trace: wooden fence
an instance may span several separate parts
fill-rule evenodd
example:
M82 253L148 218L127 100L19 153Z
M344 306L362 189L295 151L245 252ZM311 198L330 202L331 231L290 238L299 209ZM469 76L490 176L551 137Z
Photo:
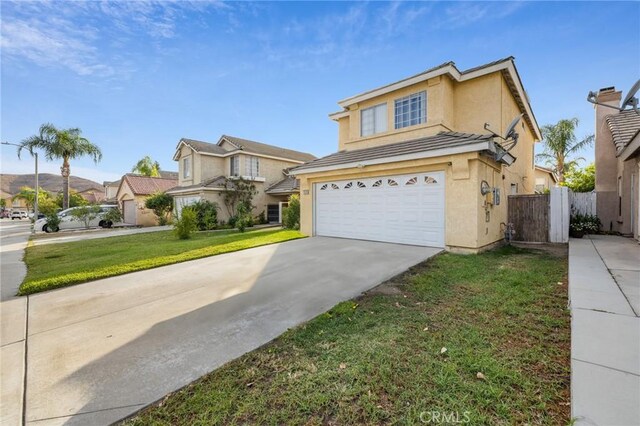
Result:
M579 193L575 193L569 190L569 198L571 213L571 215L581 214L584 215L596 215L596 192Z
M549 194L535 194L533 195L512 195L508 197L508 221L513 224L515 233L513 240L527 242L549 242Z

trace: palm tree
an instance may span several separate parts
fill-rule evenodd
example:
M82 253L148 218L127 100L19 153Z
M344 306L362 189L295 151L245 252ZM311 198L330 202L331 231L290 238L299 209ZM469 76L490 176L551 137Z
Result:
M29 210L34 207L35 195L35 189L25 186L20 188L19 192L12 197L12 201L15 200L24 200L26 205ZM44 202L50 198L48 192L40 190L38 193L38 203L40 204Z
M32 153L34 149L41 149L44 153L47 160L55 160L62 159L63 163L61 169L61 174L63 178L63 209L69 208L69 185L70 167L69 160L84 156L91 156L96 164L101 160L102 156L101 150L87 139L81 136L81 130L77 128L59 129L50 123L46 123L40 126L39 134L30 137L22 141L21 145L18 149L18 157L20 157L21 150L25 149Z
M543 126L542 131L544 149L543 153L536 155L536 159L542 160L552 167L558 179L559 184L564 183L564 174L572 165L576 165L578 161L585 159L580 157L569 159L583 149L593 144L594 136L590 135L578 142L574 133L579 121L576 117L571 119L561 119L554 125L547 125Z
M139 160L136 164L132 169L132 172L135 172L145 176L156 177L160 177L160 166L158 162L152 160L150 156L146 156Z

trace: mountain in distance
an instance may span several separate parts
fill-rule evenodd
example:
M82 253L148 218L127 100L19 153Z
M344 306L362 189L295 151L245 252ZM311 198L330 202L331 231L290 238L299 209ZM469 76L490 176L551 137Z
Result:
M35 174L0 174L0 190L4 193L13 195L19 192L22 187L27 186L31 188L35 187ZM61 175L46 173L38 173L40 188L54 194L62 191L63 184L63 180ZM74 176L70 176L69 181L70 190L81 192L88 189L95 189L100 191L104 191L103 185L97 182L83 178Z

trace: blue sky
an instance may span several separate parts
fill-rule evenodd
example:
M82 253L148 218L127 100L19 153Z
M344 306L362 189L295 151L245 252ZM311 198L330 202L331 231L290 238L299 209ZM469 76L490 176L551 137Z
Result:
M574 116L580 118L579 137L593 133L593 109L585 100L588 91L611 85L626 91L640 75L640 3L628 2L299 2L257 3L189 1L171 2L140 1L118 2L1 2L1 78L1 140L17 142L37 132L39 125L49 121L60 127L81 127L84 135L103 149L104 159L97 167L87 158L72 162L72 174L100 181L120 177L143 155L151 155L166 170L178 169L171 156L180 137L216 142L223 133L326 156L337 149L337 126L326 115L339 109L338 100L403 78L452 59L461 70L513 55L540 125ZM27 173L34 167L30 159L17 160L13 148L2 147L1 167L4 173ZM41 163L41 170L59 174L59 163Z

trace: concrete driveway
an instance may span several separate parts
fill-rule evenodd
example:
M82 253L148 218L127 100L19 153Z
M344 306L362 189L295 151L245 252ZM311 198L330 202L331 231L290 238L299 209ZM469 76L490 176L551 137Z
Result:
M382 243L317 237L247 250L107 279L29 297L26 396L26 422L40 425L69 424L89 425L110 423L130 414L235 358L268 342L288 329L314 317L341 301L351 298L439 252L439 249Z

